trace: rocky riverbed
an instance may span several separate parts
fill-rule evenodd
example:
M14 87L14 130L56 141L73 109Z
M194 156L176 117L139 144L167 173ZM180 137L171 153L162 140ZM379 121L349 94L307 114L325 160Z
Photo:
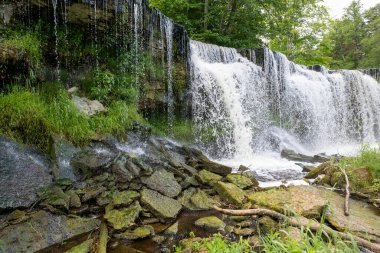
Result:
M0 252L99 252L99 226L106 223L108 234L108 252L171 252L174 244L182 243L186 249L186 243L198 237L189 237L190 232L199 237L206 237L218 231L232 241L242 237L247 238L252 245L260 246L260 236L281 226L278 222L267 216L239 217L222 215L212 209L214 205L232 208L246 208L263 207L284 213L294 212L307 218L319 219L325 213L326 219L333 228L340 231L349 231L354 234L371 238L375 242L380 242L380 227L379 210L367 202L351 200L351 216L345 216L343 210L344 197L336 192L313 186L294 186L262 190L252 173L244 172L244 167L234 173L232 168L211 161L200 151L192 147L180 145L174 142L154 137L144 131L137 134L130 134L126 143L121 143L111 137L94 141L85 148L76 148L64 140L56 139L52 147L51 158L41 154L36 150L22 146L7 139L1 139L0 168L1 177L0 228ZM326 165L311 170L309 177L319 177Z

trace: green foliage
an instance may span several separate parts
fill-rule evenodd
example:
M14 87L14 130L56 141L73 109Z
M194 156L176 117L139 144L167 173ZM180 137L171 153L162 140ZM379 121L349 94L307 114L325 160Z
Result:
M277 252L297 253L306 252L315 252L338 253L356 253L360 252L360 251L354 240L349 241L345 241L341 239L336 236L330 236L326 234L320 228L315 234L308 228L301 228L301 238L294 237L293 235L287 232L285 236L281 235L277 232L266 235L263 239L263 251L268 253Z
M193 124L191 120L187 119L174 119L173 125L169 127L167 116L164 116L158 117L157 116L149 122L152 125L154 134L160 135L163 136L168 136L172 137L176 140L178 140L187 143L194 141L193 128Z
M15 30L10 30L3 39L0 39L0 50L2 53L0 56L0 62L17 62L17 64L23 63L25 69L27 69L28 73L19 73L20 77L24 74L27 84L30 84L36 80L37 74L40 68L42 59L41 46L41 42L37 32L33 31ZM16 67L22 69L21 66L14 66Z
M350 170L362 167L366 167L371 170L378 179L380 179L380 146L376 148L373 148L368 145L363 145L360 152L358 156L354 157L344 157L339 163L340 168L344 168L349 171Z
M110 105L107 113L90 117L80 113L71 101L67 93L63 89L47 88L49 85L56 88L60 84L47 83L41 87L39 92L33 92L20 89L0 97L0 134L4 135L24 143L33 144L44 150L48 150L51 137L57 134L63 135L70 141L79 145L84 144L93 138L97 134L101 135L106 134L114 134L122 138L125 136L127 130L131 128L134 121L145 123L138 113L136 105L127 103L124 101L113 101Z
M32 93L27 91L17 91L9 94L0 96L0 134L4 135L24 143L36 145L42 149L46 150L49 144L49 139L52 128L49 121L44 116L45 106L39 97Z

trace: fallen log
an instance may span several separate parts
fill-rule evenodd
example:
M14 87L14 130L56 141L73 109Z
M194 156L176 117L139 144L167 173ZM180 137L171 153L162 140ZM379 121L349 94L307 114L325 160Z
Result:
M106 253L107 251L108 232L108 230L107 226L105 222L102 222L99 229L99 240L98 249L97 253Z
M349 188L350 186L348 177L346 171L343 169L341 169L342 172L345 178L346 183L345 186L345 199L344 212L346 216L349 216L349 203L350 193Z
M333 230L333 229L316 221L310 220L304 217L289 217L275 211L267 209L250 209L240 210L224 209L214 206L214 209L224 214L239 216L249 216L253 215L264 216L269 216L275 219L280 220L286 222L290 225L296 227L308 227L312 231L316 232L322 229L322 231L331 236L337 236L342 239L347 240L355 240L358 245L366 248L376 253L380 253L380 245L361 238L357 236Z

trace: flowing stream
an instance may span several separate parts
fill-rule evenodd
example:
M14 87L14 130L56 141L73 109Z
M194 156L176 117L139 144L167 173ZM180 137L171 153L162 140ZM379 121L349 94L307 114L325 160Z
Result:
M299 153L312 155L324 152L331 154L348 154L357 151L363 143L375 144L380 138L379 124L380 120L380 85L376 80L361 72L348 70L332 71L322 68L317 72L289 61L283 54L266 49L250 50L246 58L235 49L216 46L194 41L191 41L191 85L193 113L198 141L210 157L236 167L242 164L251 168L264 180L294 179L301 176L301 168L294 163L281 158L279 153L284 149L291 149Z

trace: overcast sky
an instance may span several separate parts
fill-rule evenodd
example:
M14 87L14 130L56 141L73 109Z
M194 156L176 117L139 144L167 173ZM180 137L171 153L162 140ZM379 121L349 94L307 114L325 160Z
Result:
M353 0L324 0L325 4L328 8L332 17L335 18L339 18L341 17L344 10L352 1ZM363 4L364 9L367 9L372 7L379 3L380 3L380 0L361 0L362 6Z

